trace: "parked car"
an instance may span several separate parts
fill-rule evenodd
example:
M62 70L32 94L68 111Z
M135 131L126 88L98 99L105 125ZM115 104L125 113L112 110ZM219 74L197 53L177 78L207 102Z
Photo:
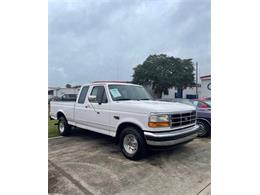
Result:
M48 98L48 103L49 105L51 101L54 101L59 99L59 97L55 96Z
M148 93L142 86L126 83L102 82L83 85L80 90L77 100L73 102L59 101L51 101L50 106L50 116L54 119L58 119L58 128L60 135L64 136L69 135L72 126L78 127L104 134L114 137L119 144L121 150L125 157L134 160L140 159L145 154L148 147L169 146L186 143L194 139L197 135L199 126L196 123L196 110L194 106L182 104L175 104L168 102L153 101L151 97Z
M203 99L198 99L192 100L192 102L197 108L197 123L199 126L199 132L198 136L202 137L206 137L211 135L211 99L207 98L201 98Z
M178 98L166 98L162 99L159 99L159 101L174 102L182 103L185 104L194 106L191 100L190 99Z
M167 99L160 99L160 101L176 102L183 103L188 105L192 105L196 106L197 110L197 124L199 125L198 136L201 137L206 137L210 136L211 132L211 98L190 99L175 98L169 98Z
M60 99L62 100L60 101L76 101L77 97L77 94L63 94Z
M199 99L195 99L190 101L198 108L202 109L206 109L211 110L211 99L206 98L203 98Z
M48 98L48 103L50 104L51 101L76 101L77 97L77 94L63 94L62 96L58 97L59 96L54 96L50 98Z

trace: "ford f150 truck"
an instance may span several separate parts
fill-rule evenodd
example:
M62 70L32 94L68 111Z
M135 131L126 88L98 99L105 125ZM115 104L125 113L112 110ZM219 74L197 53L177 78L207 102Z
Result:
M120 146L122 153L128 158L134 160L140 159L146 152L147 146L169 146L189 142L197 136L198 126L196 123L196 111L195 107L179 103L164 102L158 101L153 101L149 93L141 86L128 83L106 82L97 82L83 85L75 102L51 101L50 106L50 118L58 120L58 128L60 135L64 136L69 135L72 126L81 128L115 137Z

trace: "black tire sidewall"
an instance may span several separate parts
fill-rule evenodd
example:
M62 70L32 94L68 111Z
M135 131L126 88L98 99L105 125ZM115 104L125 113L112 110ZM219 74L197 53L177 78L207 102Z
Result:
M121 132L120 137L119 144L120 142L120 148L125 157L132 160L138 160L145 156L146 152L146 144L144 139L142 135L136 128L132 127L127 127ZM138 143L138 148L135 154L130 154L124 149L123 142L125 136L127 135L130 134L134 135Z
M206 137L210 136L211 132L211 128L209 124L208 123L208 122L202 120L198 120L197 123L198 125L199 123L202 124L205 128L206 133L203 135L198 134L198 137Z
M60 117L59 119L58 126L58 131L61 136L66 136L70 134L70 126L67 122L67 121L64 117ZM63 123L64 125L64 131L62 132L60 132L60 123Z

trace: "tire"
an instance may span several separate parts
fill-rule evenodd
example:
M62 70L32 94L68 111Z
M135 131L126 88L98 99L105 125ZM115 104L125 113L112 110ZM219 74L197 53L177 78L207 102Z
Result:
M132 127L127 127L121 132L119 141L120 145L120 148L125 157L131 160L138 160L142 158L146 155L146 143L143 136L136 128Z
M65 117L60 117L58 123L58 129L59 133L61 136L65 136L69 135L71 130L71 126L67 123L67 121Z
M206 137L210 136L211 132L211 127L207 121L202 120L198 120L197 123L199 125L198 136L199 137Z

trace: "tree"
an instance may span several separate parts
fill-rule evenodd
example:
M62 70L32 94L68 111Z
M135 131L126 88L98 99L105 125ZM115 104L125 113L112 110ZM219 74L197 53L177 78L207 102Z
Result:
M174 87L180 89L184 89L194 84L194 69L192 59L185 59L175 58L171 56L170 57L164 54L158 55L151 55L141 64L137 65L134 69L133 79L133 83L151 86L158 98L161 98L163 92L168 94L168 89Z
M72 87L71 84L66 84L66 88L71 88Z
M80 88L82 86L80 85L77 85L73 86L73 88Z

